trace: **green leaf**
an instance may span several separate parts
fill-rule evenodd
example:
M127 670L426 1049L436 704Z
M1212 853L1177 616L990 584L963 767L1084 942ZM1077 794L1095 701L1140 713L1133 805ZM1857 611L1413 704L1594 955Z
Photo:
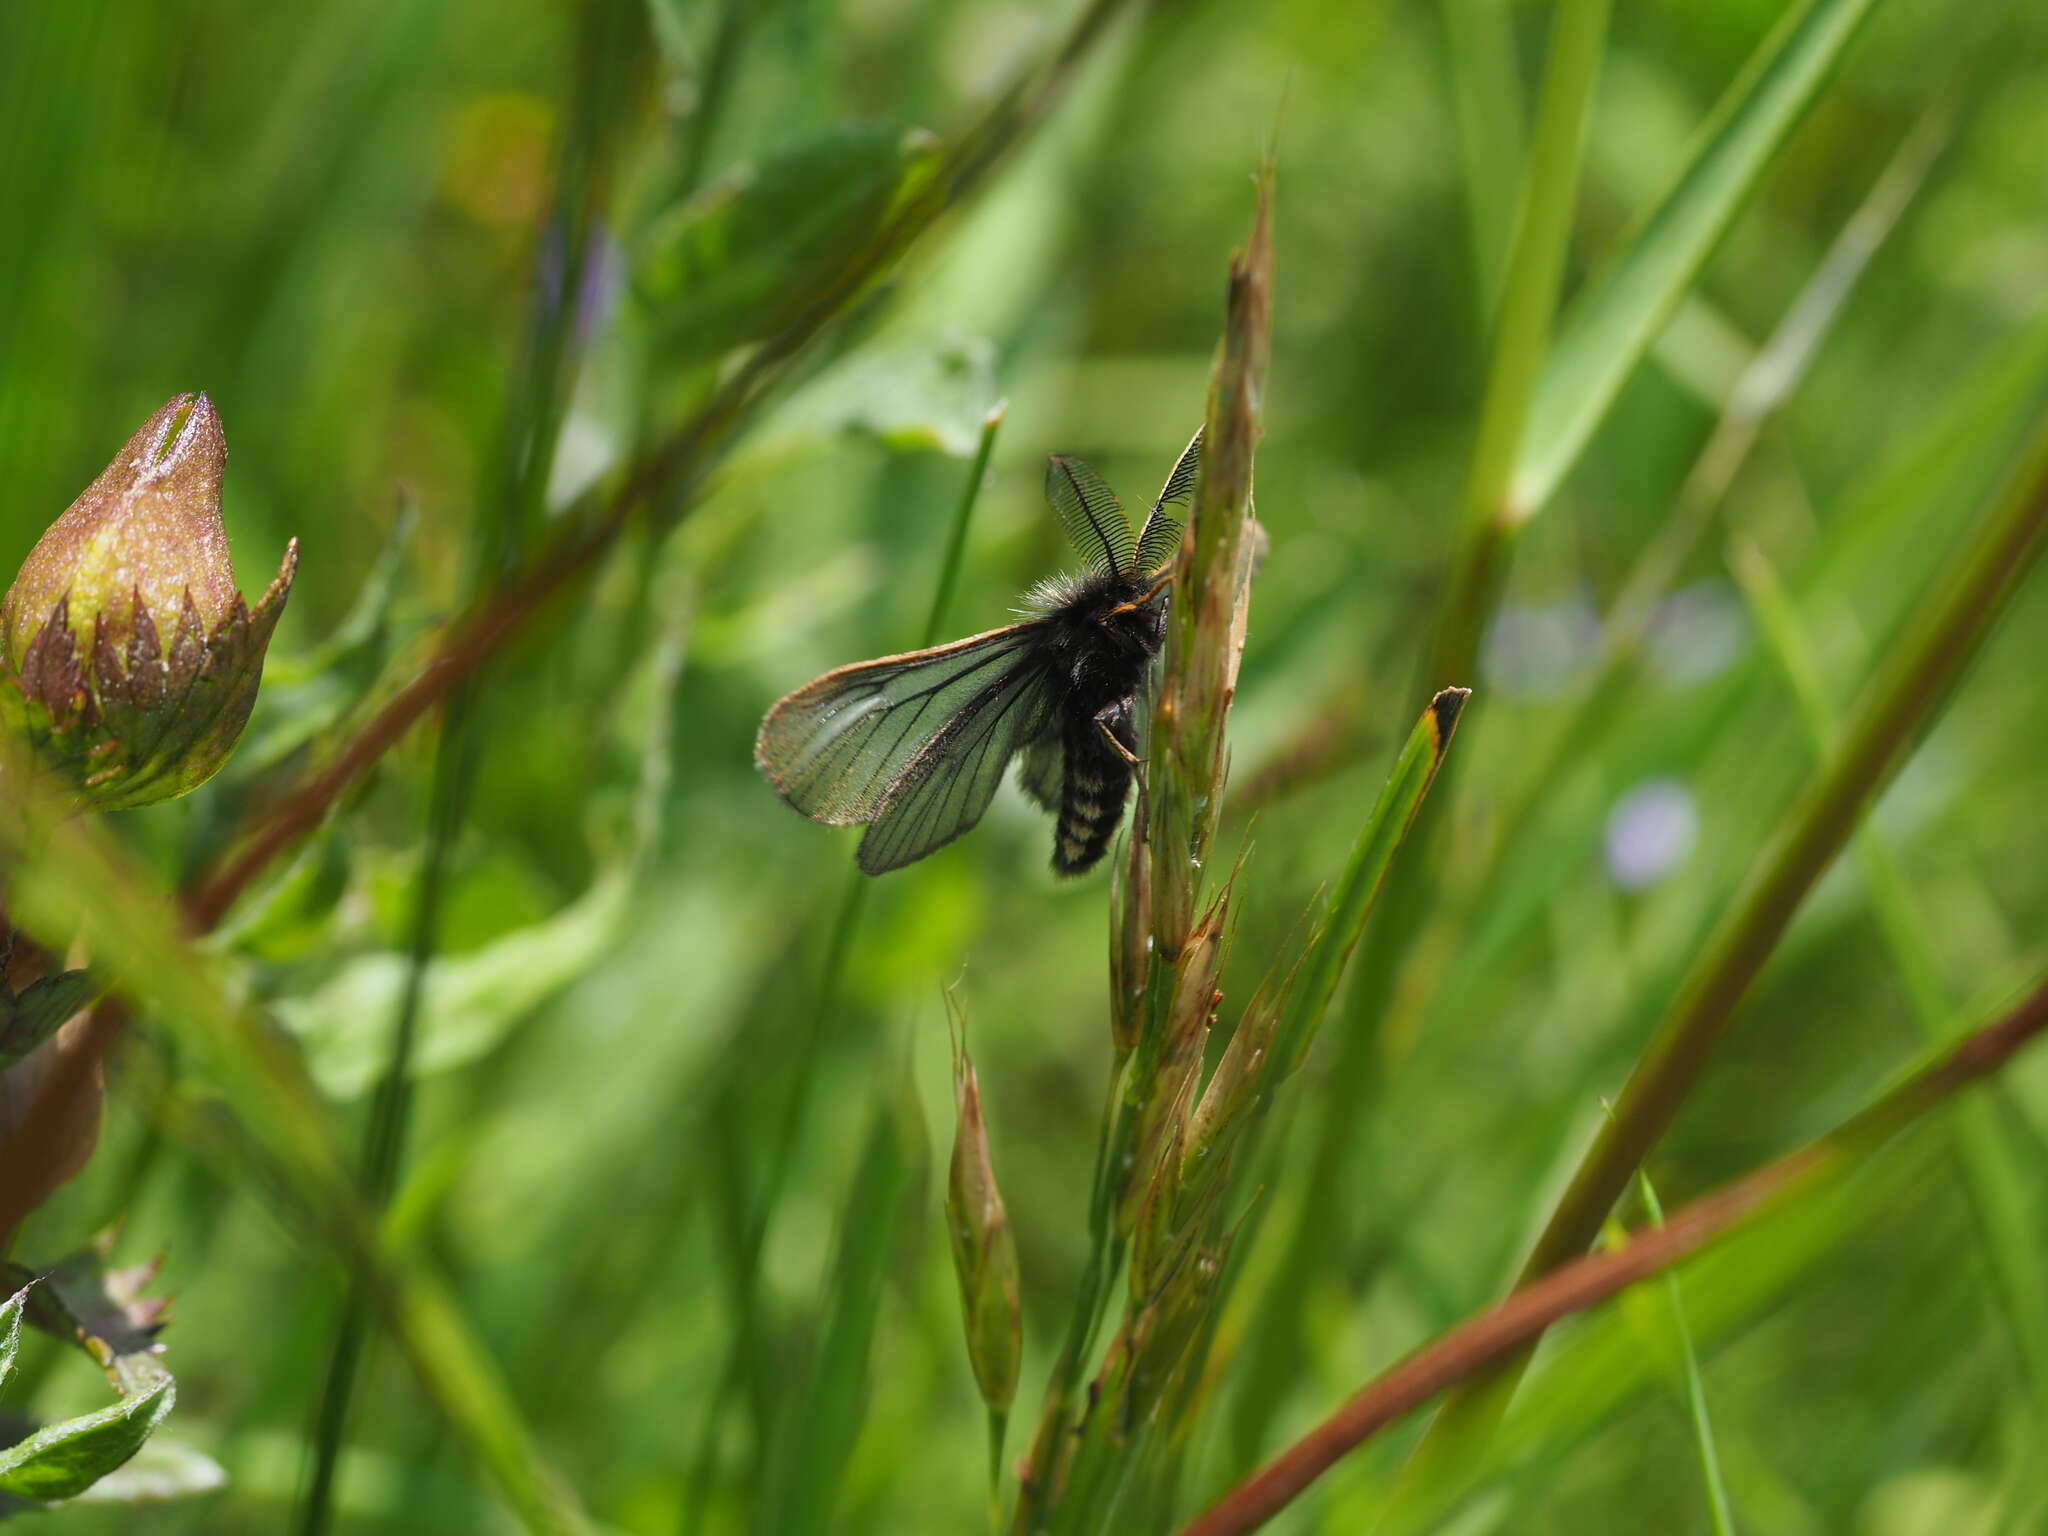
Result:
M224 1488L229 1480L224 1469L209 1456L164 1434L152 1437L126 1464L111 1472L77 1497L78 1503L151 1503L198 1496Z
M1508 503L1515 516L1526 518L1541 510L1578 458L1625 382L1683 296L1873 8L1876 0L1806 0L1787 13L1722 100L1671 190L1638 228L1613 264L1573 305L1543 367L1521 440Z
M420 1036L413 1060L414 1073L423 1075L464 1065L488 1053L519 1020L599 964L616 943L629 913L632 878L621 864L602 871L582 896L551 918L510 933L476 951L434 960L428 967ZM376 1081L384 1068L396 1003L405 983L407 960L399 953L380 951L349 961L327 984L305 996L281 999L274 1006L279 1020L303 1043L312 1075L328 1093L343 1100L358 1097Z
M26 1057L92 1001L98 989L85 971L68 971L45 977L9 1000L0 992L0 1068L10 1066Z
M9 1270L37 1285L27 1304L27 1321L39 1330L84 1349L108 1373L118 1390L127 1391L137 1382L152 1382L156 1371L157 1337L164 1324L168 1300L146 1294L160 1267L161 1255L139 1265L115 1268L110 1259L119 1230L111 1228L39 1273L14 1264ZM135 1361L147 1362L137 1375Z
M25 1285L0 1305L0 1385L4 1385L12 1370L18 1349L24 1306L30 1287Z
M982 337L938 335L864 349L800 390L755 437L736 461L734 473L766 468L848 437L871 439L897 451L934 451L965 460L976 452L998 396L994 346Z
M926 132L871 122L837 127L720 181L653 222L634 254L630 272L643 323L657 342L665 365L711 357L733 346L772 335L798 317L839 269L878 231L889 211L936 163L937 141Z
M97 1412L47 1427L0 1453L0 1492L46 1502L74 1497L133 1457L174 1404L176 1388L170 1375L158 1367L153 1385Z

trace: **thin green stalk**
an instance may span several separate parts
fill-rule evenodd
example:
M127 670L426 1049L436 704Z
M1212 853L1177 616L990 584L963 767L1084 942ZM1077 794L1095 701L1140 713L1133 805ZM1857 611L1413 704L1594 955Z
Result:
M923 649L939 643L958 585L970 524L986 478L996 440L1007 410L1007 401L998 401L985 416L979 441L948 534L929 614L919 644Z
M2016 470L1953 569L1938 574L1858 702L1828 763L1787 814L1744 888L1697 958L1547 1225L1522 1272L1525 1282L1583 1254L1616 1200L1696 1085L1728 1020L1811 888L1848 839L1870 800L1895 772L2010 598L2048 531L2048 413L2038 418ZM1448 1478L1488 1443L1529 1357L1525 1347L1451 1396L1402 1476L1403 1489L1423 1489Z
M537 259L545 267L550 243L560 246L560 269L536 281L532 326L511 392L486 486L471 578L474 591L492 592L517 565L542 507L573 377L573 336L597 221L607 204L619 101L629 100L640 11L623 0L606 0L591 10L580 54L569 132L560 152L554 205ZM402 1167L412 1093L411 1077L452 852L482 762L481 673L466 680L449 696L434 762L425 852L417 883L406 973L384 1065L365 1126L360 1175L365 1203L381 1214L392 1199ZM310 1432L309 1469L293 1523L300 1536L320 1536L328 1529L354 1386L368 1333L368 1307L354 1290L344 1301Z
M1706 1399L1704 1385L1678 1274L1673 1270L1665 1274L1663 1288L1672 1330L1678 1347L1684 1398L1708 1503L1709 1519L1714 1536L1735 1536L1735 1528ZM1646 1173L1638 1173L1637 1187L1651 1230L1665 1227L1664 1210ZM1626 1241L1626 1233L1613 1223L1609 1224L1618 1244Z
M1515 533L1532 510L1511 502L1518 455L1550 342L1576 205L1586 130L1608 25L1611 0L1562 0L1556 10L1499 310L1477 432L1461 503L1460 540L1432 648L1423 663L1418 690L1426 698L1442 687L1472 682L1479 639L1493 606Z
M1705 537L1766 424L1797 390L1871 262L1916 196L1953 132L1954 110L1946 100L1926 112L1904 139L1770 335L1730 388L1712 430L1675 495L1670 513L1635 561L1601 623L1601 653L1591 679L1580 688L1498 825L1515 830L1531 825L1569 767L1580 759L1610 702L1631 678L1655 612ZM1486 867L1468 890L1464 906L1469 910L1483 903L1508 845L1502 838L1490 849Z
M1524 158L1523 93L1516 57L1513 8L1503 0L1447 0L1441 8L1449 82L1458 136L1481 320L1490 325L1505 281L1505 268L1513 238L1518 169Z
M2016 1149L1991 1104L1974 1102L1959 1107L1951 1125L1965 1184L1999 1300L2036 1418L2048 1423L2048 1264L2040 1247L2038 1206ZM1879 927L1923 1042L1934 1046L1949 1037L1956 1014L1933 947L1888 839L1868 822L1855 833L1854 852ZM1835 713L1793 604L1763 553L1744 539L1733 545L1729 564L1748 597L1762 635L1795 700L1814 750L1823 755L1839 729Z
M1023 1536L1036 1529L1037 1513L1052 1490L1049 1485L1058 1470L1058 1453L1095 1335L1106 1309L1112 1283L1122 1264L1122 1247L1113 1234L1114 1166L1120 1157L1127 1120L1123 1113L1122 1062L1110 1074L1097 1136L1088 1219L1088 1247L1062 1344L1048 1381L1036 1433L1027 1457L1015 1528Z
M717 1388L711 1395L696 1438L680 1530L686 1534L699 1528L725 1410L748 1377L749 1355L760 1339L756 1303L759 1262L772 1215L807 1118L825 1031L839 1004L846 967L859 929L871 878L851 869L835 912L819 982L800 1037L793 1044L791 1078L761 1188L753 1196L735 1265L742 1284L734 1302L738 1317ZM1000 401L988 414L952 520L920 646L936 643L957 590L968 535L1006 409Z
M1008 1411L990 1406L987 1411L988 1472L989 1476L988 1501L989 1530L992 1536L999 1536L1004 1526L1002 1489L1003 1457L1007 1429Z
M675 191L686 197L701 185L729 94L748 27L772 9L773 0L723 0L707 63L697 78L697 102L690 121L684 158Z
M484 498L472 582L488 592L516 565L542 504L572 377L572 339L596 221L604 208L612 136L605 130L612 98L631 95L620 82L631 70L633 8L613 1L593 9L580 60L571 132L560 153L555 207L541 244L560 243L561 270L536 284L533 325L506 411ZM417 883L406 975L384 1064L365 1126L360 1178L369 1210L382 1213L394 1193L402 1165L412 1091L411 1076L452 851L482 761L478 674L449 695L434 764L425 852ZM366 1299L352 1290L338 1322L310 1433L309 1470L293 1523L300 1536L320 1536L328 1529L354 1386L369 1330Z

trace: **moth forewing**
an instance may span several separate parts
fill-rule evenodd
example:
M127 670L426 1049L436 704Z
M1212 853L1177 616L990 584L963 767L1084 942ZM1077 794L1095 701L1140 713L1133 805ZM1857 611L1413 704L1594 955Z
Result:
M785 696L765 716L755 744L755 764L781 796L805 815L829 825L847 825L871 820L909 774L931 772L940 760L928 756L955 717L1001 695L1017 674L1036 675L1032 620L932 648L850 665L833 670Z
M874 814L858 850L857 863L864 872L877 875L915 862L971 829L986 812L1011 758L1043 729L1051 698L1042 678L1021 666L997 689L964 707L898 780Z

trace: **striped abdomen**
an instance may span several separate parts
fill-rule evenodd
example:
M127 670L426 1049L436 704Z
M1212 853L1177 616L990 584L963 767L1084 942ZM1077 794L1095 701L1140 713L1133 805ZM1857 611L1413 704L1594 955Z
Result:
M1132 773L1128 760L1111 745L1097 719L1069 722L1064 732L1064 773L1055 834L1053 869L1062 876L1084 873L1103 856L1121 821ZM1115 717L1111 727L1129 747L1130 727L1127 711Z

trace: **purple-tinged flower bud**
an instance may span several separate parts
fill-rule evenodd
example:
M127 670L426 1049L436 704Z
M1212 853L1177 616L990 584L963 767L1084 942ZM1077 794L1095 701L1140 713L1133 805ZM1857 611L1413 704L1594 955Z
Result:
M297 562L297 541L289 543L278 575L251 610L237 591L220 510L226 446L218 414L205 394L186 394L163 405L33 548L0 607L0 718L33 741L45 766L71 783L81 808L112 809L148 804L188 792L213 774L231 753L253 707L265 652L289 592Z

